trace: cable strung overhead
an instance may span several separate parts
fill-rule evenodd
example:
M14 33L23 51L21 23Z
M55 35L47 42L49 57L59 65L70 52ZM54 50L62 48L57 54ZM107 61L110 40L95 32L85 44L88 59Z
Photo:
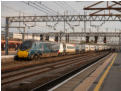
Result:
M26 2L27 1L23 1L24 3L42 12L48 15L51 15L56 14L58 13L49 8L45 6L45 5L38 2L34 2L30 1Z
M37 3L48 9L52 12L56 14L56 16L58 12L57 12L54 10L48 7L41 2L37 2L36 0Z
M46 10L45 12L44 10L39 8L35 5L31 4L28 2L23 1L24 3L40 11L48 15L49 14Z
M63 3L64 3L70 8L74 11L78 13L73 7L66 2L63 1Z

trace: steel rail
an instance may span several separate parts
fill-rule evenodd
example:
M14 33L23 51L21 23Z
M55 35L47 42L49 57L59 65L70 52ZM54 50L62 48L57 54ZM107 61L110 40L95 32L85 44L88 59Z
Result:
M77 61L78 63L78 60L85 60L83 59L87 58L86 54L84 57L80 57L68 60L67 60L63 62L56 63L48 66L42 67L37 68L28 70L26 72L25 70L22 72L18 72L14 74L11 73L10 75L6 74L8 75L2 76L2 84L1 82L2 85L10 83L16 81L20 79L25 78L38 74L45 72L50 71L54 68L57 68L55 69L62 67L67 66L65 65L73 64ZM23 76L24 73L24 75L28 73L29 74L31 75ZM91 58L93 54L91 54L87 57L90 57ZM46 70L42 71L40 70L44 70L42 69L48 69L45 71ZM39 71L38 70L40 71L36 73L37 72L34 71ZM19 76L22 75L22 77ZM17 78L18 75L19 78ZM10 79L14 78L13 79L13 80ZM36 72L35 73L34 73L32 72Z
M54 61L49 62L49 64L53 62L61 61L68 60L74 57L82 56L87 55L91 53L94 53L92 52L84 52L86 53L82 52L81 54L73 54L72 56L70 55L61 56L51 57L43 57L37 60L32 60L31 63L33 63L29 65L28 62L24 65L25 62L27 62L22 60L20 61L14 61L10 63L6 63L2 66L12 65L13 63L13 66L11 67L6 68L8 69L3 68L5 69L2 69L2 72L3 74L6 73L19 70L20 69L25 69L23 68L27 69L25 68L36 66L44 64L39 61L45 60L44 61L44 63L48 62L50 60L56 60ZM18 66L20 68L16 68L14 65ZM36 63L37 61L37 65Z
M96 59L96 57L93 59L92 60L90 59L91 62L87 63L80 67L76 68L69 72L57 78L42 85L40 85L37 87L31 90L31 91L42 90L47 91L51 88L63 81L67 79L77 73L81 70L85 68L94 63L100 59L106 56L107 55L109 54L103 54L102 56L98 56Z
M53 65L53 64L50 66L45 67L41 68L42 67L38 68L37 68L23 72L21 74L21 72L17 74L15 74L8 76L10 75L4 76L2 76L2 83L0 84L4 85L10 83L12 83L19 80L27 78L32 76L37 75L41 73L51 71L55 69L57 69L61 67L64 67L71 64L75 65L78 64L78 65L83 63L84 62L85 62L86 57L87 58L86 54L84 57L80 57L72 59L67 61L66 59L66 61L61 63L57 63ZM94 57L92 55L94 54L89 54L91 55L87 56L91 58L90 59ZM84 61L82 61L83 59ZM78 61L79 60L81 61Z

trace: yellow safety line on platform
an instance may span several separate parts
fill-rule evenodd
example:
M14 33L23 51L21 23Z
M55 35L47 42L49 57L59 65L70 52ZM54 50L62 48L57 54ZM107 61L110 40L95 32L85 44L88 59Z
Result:
M112 61L108 67L105 71L101 78L100 79L98 83L94 89L93 91L99 91L100 88L104 80L112 66L117 56L117 53L114 58L113 57Z

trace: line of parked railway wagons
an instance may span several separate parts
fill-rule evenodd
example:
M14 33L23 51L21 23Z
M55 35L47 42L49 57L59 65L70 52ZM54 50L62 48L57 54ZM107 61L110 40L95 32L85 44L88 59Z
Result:
M48 42L43 42L31 40L28 40L24 41L18 49L17 53L15 57L15 59L25 58L28 59L37 59L41 57L44 57L57 56L71 54L79 53L84 52L92 51L96 51L109 50L110 48L108 46L104 45L96 45L80 44L74 44L64 43Z

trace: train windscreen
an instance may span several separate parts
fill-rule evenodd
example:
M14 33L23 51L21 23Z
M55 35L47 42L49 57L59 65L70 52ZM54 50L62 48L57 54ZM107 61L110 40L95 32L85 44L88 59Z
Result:
M33 41L29 40L25 41L21 44L20 49L21 50L25 50L31 48L32 46Z

